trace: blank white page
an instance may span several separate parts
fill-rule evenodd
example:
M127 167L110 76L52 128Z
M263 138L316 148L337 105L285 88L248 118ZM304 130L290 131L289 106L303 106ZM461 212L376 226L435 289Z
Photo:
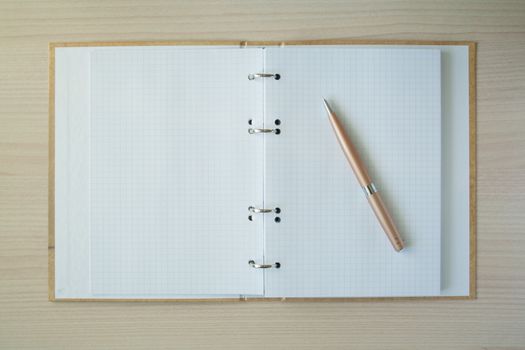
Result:
M247 265L250 259L263 259L262 226L249 221L247 208L257 198L262 198L262 141L247 134L248 118L262 121L263 101L263 85L249 81L246 76L263 68L262 49L155 47L133 47L129 48L102 48L92 52L91 63L90 194L91 289L94 297L160 297L232 295L261 295L263 291L263 274Z
M281 80L268 80L266 86L265 125L273 125L276 118L280 120L280 135L267 135L265 146L266 171L265 192L266 206L281 208L280 223L275 222L275 215L265 216L266 261L279 261L282 268L266 271L265 295L280 297L355 297L428 296L440 294L441 170L441 126L440 49L357 48L311 47L301 48L286 47L266 49L265 71L280 74ZM407 245L400 254L394 251L376 219L335 138L322 103L322 96L327 99L342 121L361 155L377 188L381 193Z

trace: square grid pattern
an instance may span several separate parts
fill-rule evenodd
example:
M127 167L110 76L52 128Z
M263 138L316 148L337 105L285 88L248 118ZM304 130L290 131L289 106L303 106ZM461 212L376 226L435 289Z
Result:
M276 118L281 120L281 135L269 135L266 144L266 176L265 199L268 205L282 207L281 223L275 223L273 216L266 219L266 244L267 260L282 262L281 269L267 272L266 296L327 297L422 296L440 295L441 190L441 126L440 51L432 49L336 48L269 48L266 52L266 68L268 72L281 74L281 80L268 80L266 94L266 123L273 123ZM356 146L407 244L407 248L399 254L394 251L374 215L334 135L322 103L322 96L327 99L338 115Z
M262 198L262 143L258 144L247 132L247 119L255 115L262 119L262 85L254 85L247 79L247 75L262 68L262 54L260 49L145 47L137 48L98 49L92 53L91 68L92 103L91 130L91 207L91 279L93 295L114 297L162 297L249 294L262 294L262 273L255 273L247 264L248 259L262 259L262 225L255 225L247 220L247 208L255 198Z

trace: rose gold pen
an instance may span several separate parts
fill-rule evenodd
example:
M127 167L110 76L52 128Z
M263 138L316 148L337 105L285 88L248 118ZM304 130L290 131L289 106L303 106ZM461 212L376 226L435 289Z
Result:
M400 235L379 193L372 182L366 169L358 153L345 131L341 123L324 98L323 99L325 108L326 108L330 121L339 143L359 183L362 187L373 210L379 222L390 241L394 249L398 252L405 248Z

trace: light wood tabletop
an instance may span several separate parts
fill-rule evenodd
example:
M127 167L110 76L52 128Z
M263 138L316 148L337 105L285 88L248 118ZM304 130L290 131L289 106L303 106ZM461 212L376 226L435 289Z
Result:
M517 349L525 346L525 1L335 1L289 0L169 1L165 0L103 1L0 1L0 349L258 349L420 348L453 349ZM304 39L376 39L463 40L477 42L477 147L478 200L477 247L477 300L417 300L368 302L225 302L159 303L49 302L47 293L48 113L48 42L167 40L300 40Z

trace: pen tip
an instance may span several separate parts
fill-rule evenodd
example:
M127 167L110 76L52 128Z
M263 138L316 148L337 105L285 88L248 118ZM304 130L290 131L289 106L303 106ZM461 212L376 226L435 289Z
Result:
M324 105L325 108L328 114L332 114L332 111L328 103L325 98L322 98Z

